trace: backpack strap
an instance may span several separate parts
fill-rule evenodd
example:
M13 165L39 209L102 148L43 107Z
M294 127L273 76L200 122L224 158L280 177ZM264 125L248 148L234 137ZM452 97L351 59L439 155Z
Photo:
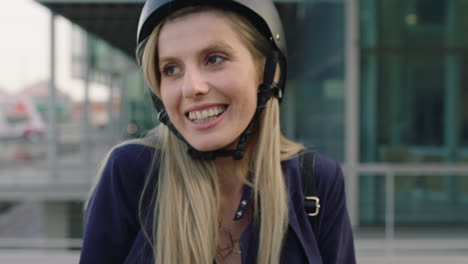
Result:
M304 208L307 215L315 235L317 236L318 232L318 226L317 217L319 213L320 205L320 200L317 194L315 179L315 152L305 152L299 156L300 166L301 171L302 185L304 197Z

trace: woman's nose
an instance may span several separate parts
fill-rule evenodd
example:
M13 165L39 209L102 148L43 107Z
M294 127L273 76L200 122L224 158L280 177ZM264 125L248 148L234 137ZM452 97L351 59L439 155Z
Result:
M193 97L205 94L209 91L209 88L207 84L204 79L203 75L200 71L199 69L190 68L186 68L184 76L183 89L182 87L184 97Z

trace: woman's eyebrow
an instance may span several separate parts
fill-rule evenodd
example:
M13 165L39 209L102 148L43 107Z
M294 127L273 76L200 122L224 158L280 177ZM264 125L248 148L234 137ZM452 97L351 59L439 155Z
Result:
M210 52L214 50L226 50L230 52L234 52L234 50L231 45L223 41L219 42L213 43L202 49L199 53L204 54Z
M205 54L213 51L214 50L224 50L229 52L233 52L235 51L232 47L232 46L227 43L223 41L218 41L220 42L216 42L209 44L205 47L196 52L198 53L196 54ZM159 58L159 63L160 65L168 61L174 61L178 60L176 56L165 56Z
M160 68L165 62L169 61L173 61L177 60L177 58L173 56L169 56L167 57L163 57L158 59L158 64Z

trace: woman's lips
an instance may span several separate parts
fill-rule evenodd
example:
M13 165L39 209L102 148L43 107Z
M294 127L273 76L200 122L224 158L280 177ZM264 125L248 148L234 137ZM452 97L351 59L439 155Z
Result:
M218 104L202 107L196 107L192 108L193 110L187 112L185 116L191 126L197 130L204 130L209 129L214 127L222 121L228 109L228 105L223 105Z
M206 122L212 119L214 119L223 112L224 112L226 108L224 105L218 106L211 107L195 111L191 111L186 114L190 120L197 123L201 123Z

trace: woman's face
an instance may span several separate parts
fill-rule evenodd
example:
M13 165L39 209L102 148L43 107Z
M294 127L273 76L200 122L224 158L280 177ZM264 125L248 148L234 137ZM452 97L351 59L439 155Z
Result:
M241 40L237 32L233 30L231 23L222 13L214 11L206 11L183 16L167 23L161 28L158 44L159 70L161 74L160 87L160 94L171 121L187 142L199 151L209 151L219 149L233 144L248 125L255 112L257 99L257 89L260 82L260 78L253 58L247 47Z

